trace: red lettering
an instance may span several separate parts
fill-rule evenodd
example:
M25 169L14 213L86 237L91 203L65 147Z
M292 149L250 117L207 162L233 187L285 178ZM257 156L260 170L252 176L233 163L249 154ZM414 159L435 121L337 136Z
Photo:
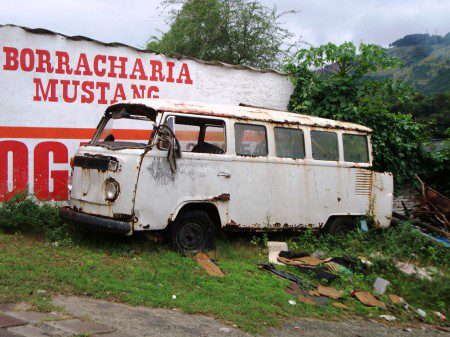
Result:
M20 55L20 65L22 70L28 72L32 71L34 68L34 51L28 48L25 48L21 50Z
M84 81L86 82L82 82L81 89L85 94L81 95L81 103L92 103L94 100L94 94L92 90L95 88L94 82L90 81Z
M45 72L49 73L53 73L54 68L52 66L50 60L50 55L49 51L37 49L36 51L37 59L37 63L36 72L40 72L44 73Z
M63 88L63 100L68 103L72 103L76 101L77 97L77 93L78 85L81 83L78 81L72 80L74 81L65 80L61 80L60 83L62 84ZM74 92L72 97L69 96L69 86L71 83L72 82L74 88L73 90Z
M159 95L152 94L155 93L159 93L159 88L155 86L150 86L148 90L147 95L148 98L155 98L155 99L159 98Z
M69 64L69 56L67 52L56 51L55 54L57 58L57 67L55 71L55 73L60 74L66 74L71 75L73 71Z
M175 63L173 62L167 62L168 70L168 75L166 79L166 82L172 83L174 82L173 73L173 69L175 65Z
M52 141L47 141L37 145L34 150L34 156L35 160L34 165L34 193L38 199L43 199L66 200L68 196L67 184L68 174L68 170L50 170L50 153L53 153L53 164L68 164L68 151L65 145L61 143ZM50 179L53 179L53 189L50 188Z
M183 83L182 77L185 77L184 83L187 84L192 84L193 82L191 79L189 71L188 64L184 63L183 62L178 79L175 81L178 83Z
M85 76L91 76L94 74L93 73L90 68L89 63L87 59L86 54L82 53L81 53L79 57L77 66L74 72L75 75L79 75L83 74ZM82 67L84 69L82 73L81 70Z
M3 47L3 51L5 54L5 63L3 67L4 71L5 70L15 71L18 70L19 64L18 59L19 53L17 49L12 47Z
M120 69L119 78L126 79L127 77L126 70L126 66L127 58L125 57L121 57L117 58L116 56L108 56L108 60L110 61L110 70L108 74L108 77L112 77L116 79L117 75L115 71L117 68ZM117 59L119 60L120 64L118 65L115 63Z
M100 89L100 97L98 100L98 104L107 104L108 102L106 99L106 89L109 89L110 87L109 83L105 82L97 82L96 85L96 89Z
M18 141L6 140L8 141L0 141L0 200L3 201L9 199L15 194L21 191L26 191L28 187L28 149L26 145ZM8 153L12 152L12 177L8 177ZM8 178L10 178L12 182L12 186L11 191L8 187Z
M112 99L110 104L113 104L120 100L126 100L126 95L124 90L122 84L118 83L116 87L116 88L113 99Z
M133 99L140 98L145 98L145 92L146 86L144 85L140 85L139 88L135 85L133 84L132 83L131 88L133 92ZM130 77L131 79L131 76Z
M106 56L104 55L96 55L94 59L94 64L93 66L95 75L100 77L105 76L106 72L106 68L102 69L99 68L99 64L100 62L104 64L106 63Z
M157 60L150 60L150 64L152 68L152 70L150 78L151 81L164 81L165 78L163 74L162 73L162 65L161 61ZM156 76L157 74L158 76L158 77Z
M56 85L58 84L58 80L54 79L50 79L47 84L45 91L41 79L37 78L34 78L33 81L35 85L35 95L33 98L34 101L42 101L42 99L45 101L54 102L58 102L58 98L56 95Z
M147 80L147 76L146 76L144 68L141 59L136 59L136 61L133 67L132 74L131 72L130 79L135 79L138 77L134 74L137 72L139 72L139 80Z

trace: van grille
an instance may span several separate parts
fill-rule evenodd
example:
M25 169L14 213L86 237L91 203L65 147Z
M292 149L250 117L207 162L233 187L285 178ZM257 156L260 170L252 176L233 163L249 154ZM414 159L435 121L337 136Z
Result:
M371 193L371 178L372 172L368 170L357 170L356 175L355 191L356 195L370 195Z

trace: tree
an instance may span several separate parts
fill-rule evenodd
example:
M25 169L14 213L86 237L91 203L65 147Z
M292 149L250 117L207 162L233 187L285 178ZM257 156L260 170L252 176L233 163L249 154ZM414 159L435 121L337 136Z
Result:
M271 9L262 5L258 1L244 0L164 0L163 5L169 9L169 19L170 29L159 37L152 36L146 48L156 52L175 53L208 61L219 61L232 64L264 68L273 67L278 67L288 51L287 40L293 36L287 29L283 28L282 17L294 11L284 12L278 12L275 6Z
M290 102L290 109L296 112L357 123L368 126L373 129L372 140L374 155L374 168L381 171L389 171L393 173L397 184L401 185L406 182L414 180L413 173L423 173L423 163L426 155L422 149L422 144L427 140L422 125L414 121L411 115L399 112L392 107L408 101L412 95L412 89L404 82L384 79L380 81L370 79L365 75L376 70L394 67L398 64L397 59L387 56L385 49L379 46L361 44L358 49L353 43L347 42L338 46L331 43L317 47L300 50L295 56L294 61L288 63L286 68L296 86Z

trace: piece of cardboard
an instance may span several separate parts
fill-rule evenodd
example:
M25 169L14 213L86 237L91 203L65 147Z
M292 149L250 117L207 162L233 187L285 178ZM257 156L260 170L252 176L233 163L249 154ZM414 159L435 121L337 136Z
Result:
M316 304L317 303L312 300L302 295L299 295L298 297L299 301L300 301L307 304L315 306Z
M390 294L389 297L392 303L395 304L400 304L404 302L402 298L399 296L394 294Z
M367 292L363 291L354 291L353 294L360 302L367 306L374 307L378 307L387 310L386 305L382 302L377 299L371 294Z
M216 277L225 277L225 275L220 269L217 265L215 265L205 253L199 252L194 256L194 260L205 270L208 275Z
M317 292L321 295L329 297L334 299L338 299L342 297L343 294L342 291L337 290L333 288L320 285L318 285Z

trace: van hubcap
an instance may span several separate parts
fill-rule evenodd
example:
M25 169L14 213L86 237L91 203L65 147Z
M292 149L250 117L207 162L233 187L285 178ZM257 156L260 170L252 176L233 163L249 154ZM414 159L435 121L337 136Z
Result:
M178 242L180 246L187 250L191 250L201 248L204 238L204 234L202 228L199 224L195 223L187 223L181 228L178 234Z

